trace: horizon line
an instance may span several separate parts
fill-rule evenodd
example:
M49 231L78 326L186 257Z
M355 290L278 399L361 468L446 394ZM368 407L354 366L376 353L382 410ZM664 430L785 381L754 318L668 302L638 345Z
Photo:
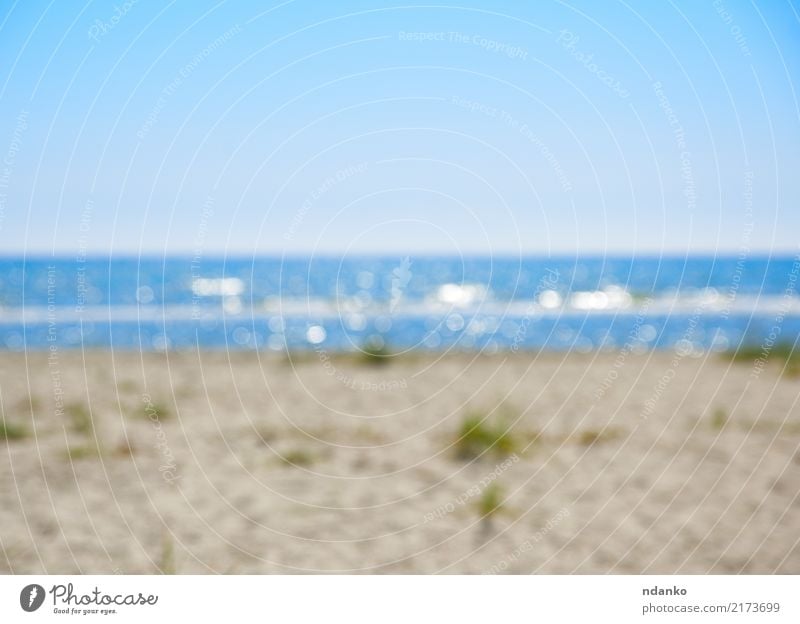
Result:
M614 251L605 253L598 251L575 252L563 251L550 253L472 252L460 254L423 251L414 253L409 251L385 252L367 252L351 253L328 251L318 253L308 252L294 252L281 254L273 252L248 253L239 251L228 253L220 251L199 254L189 251L180 251L161 253L150 251L138 253L132 251L108 252L71 253L60 250L50 253L38 250L32 253L0 251L0 260L62 260L85 261L117 259L131 259L160 260L164 259L215 260L226 259L237 260L258 259L262 260L326 259L377 259L407 256L430 259L500 259L504 260L577 259L673 259L695 258L758 259L800 259L800 247L794 250L788 249L766 250L724 250L719 252L704 250L693 252L667 251L661 253L653 251Z

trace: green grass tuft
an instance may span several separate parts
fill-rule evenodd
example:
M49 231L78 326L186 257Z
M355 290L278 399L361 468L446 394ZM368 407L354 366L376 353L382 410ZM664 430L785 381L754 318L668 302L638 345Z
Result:
M86 406L80 403L71 403L64 406L64 412L68 418L73 430L84 435L91 435L93 431L93 424L91 414Z
M483 519L488 520L502 509L502 503L504 496L502 488L496 483L493 483L484 489L478 502L478 511Z
M735 349L731 349L723 352L724 356L736 362L751 363L762 358L768 361L779 361L795 363L800 362L800 347L788 342L774 344L771 349L766 349L760 345L744 344Z
M783 373L787 378L800 378L800 346L789 342L781 342L766 350L762 345L742 344L737 348L723 352L723 356L737 363L754 364L777 363L783 366Z
M716 430L721 430L726 424L728 420L728 416L725 410L721 408L716 408L711 417L711 427Z
M171 417L171 411L167 406L161 403L148 403L143 406L141 413L144 417L154 422L170 419Z
M367 340L361 347L361 359L364 363L375 366L380 366L389 363L392 356L392 352L384 342L382 338L374 337Z
M800 378L800 358L795 358L788 361L785 366L784 371L784 376L791 378Z
M599 430L591 429L580 432L577 436L577 442L584 446L592 446L600 443L609 441L619 436L616 430L605 428L606 429Z
M172 575L176 574L176 568L174 548L174 544L172 538L166 533L162 539L162 547L160 561L158 566L159 572L163 575Z
M518 445L513 436L505 419L499 419L491 423L488 418L473 413L468 415L461 423L455 444L457 458L464 460L470 460L488 453L497 456L504 456L513 454Z
M69 447L66 452L67 459L71 461L77 461L90 458L95 458L101 456L97 448L98 447L87 445Z
M313 455L302 449L293 449L281 455L281 460L286 464L294 466L306 466L311 465L314 461Z
M23 439L27 437L29 433L27 429L23 426L8 422L4 419L0 421L0 440L14 441Z

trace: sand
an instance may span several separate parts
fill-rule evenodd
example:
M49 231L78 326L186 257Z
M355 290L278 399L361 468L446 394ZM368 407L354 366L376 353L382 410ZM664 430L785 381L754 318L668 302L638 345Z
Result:
M0 398L7 439L0 439L0 571L19 573L276 573L800 573L800 381L772 363L761 369L713 355L694 357L663 353L416 355L397 358L385 366L313 352L291 358L274 354L87 352L65 351L0 355ZM492 428L508 424L509 436L477 457L464 457L455 443L467 414L485 418Z

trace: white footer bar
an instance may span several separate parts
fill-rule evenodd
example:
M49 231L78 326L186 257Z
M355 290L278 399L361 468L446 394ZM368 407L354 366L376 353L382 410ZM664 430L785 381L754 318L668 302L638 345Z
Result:
M520 622L663 622L667 621L800 623L800 579L796 576L122 576L40 576L0 576L0 622L169 622L206 621L247 622L326 622L371 623L448 622L489 624Z

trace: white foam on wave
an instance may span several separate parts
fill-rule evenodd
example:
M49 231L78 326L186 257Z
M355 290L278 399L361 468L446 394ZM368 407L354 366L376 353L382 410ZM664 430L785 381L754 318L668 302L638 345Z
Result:
M192 282L192 293L196 296L238 296L245 292L245 282L239 278L231 277L225 278L195 278Z
M219 300L211 299L201 304L156 305L76 306L30 306L0 307L0 325L59 322L95 321L115 322L196 320L228 317L318 319L342 319L351 330L361 330L378 317L450 319L450 326L461 325L458 319L463 318L465 326L471 318L479 319L483 317L528 318L598 314L664 316L701 313L708 315L780 315L786 317L800 316L800 296L772 295L741 295L733 299L721 295L712 289L700 289L686 293L669 293L654 298L633 296L623 289L611 288L594 291L579 291L563 296L555 291L544 291L535 298L510 301L492 299L487 291L467 286L455 288L440 287L435 294L424 299L404 299L390 310L388 301L349 297L337 299L318 297L271 297L254 306L245 305L247 298L232 294L241 292L233 282L226 286L218 284L197 287L200 293L225 293Z

